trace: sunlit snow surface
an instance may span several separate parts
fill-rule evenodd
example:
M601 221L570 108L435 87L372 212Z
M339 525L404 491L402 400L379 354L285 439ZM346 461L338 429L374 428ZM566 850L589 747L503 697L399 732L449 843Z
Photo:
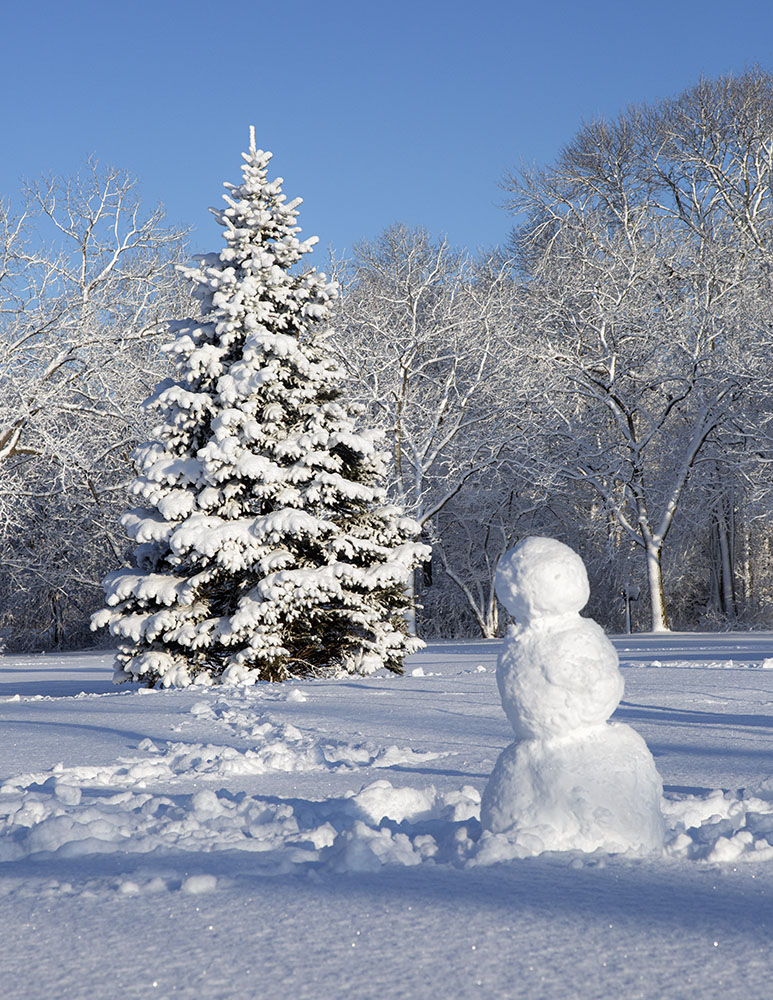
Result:
M112 688L109 657L94 654L0 658L0 927L4 936L0 972L4 998L148 997L235 998L290 996L297 998L487 997L518 998L768 998L773 970L773 669L773 635L635 637L617 639L627 692L616 715L646 738L666 787L667 853L646 859L569 852L500 861L479 849L479 797L498 755L513 738L494 681L498 642L437 643L409 661L407 677L159 692Z

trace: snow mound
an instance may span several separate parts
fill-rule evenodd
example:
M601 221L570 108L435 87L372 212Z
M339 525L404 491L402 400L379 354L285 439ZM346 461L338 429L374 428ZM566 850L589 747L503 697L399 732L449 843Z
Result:
M479 795L471 786L440 795L434 788L395 788L389 781L376 781L342 797L318 801L288 800L211 790L176 796L137 791L100 794L96 789L78 802L62 803L52 782L27 790L5 786L0 797L0 863L35 857L71 858L119 852L137 854L177 851L201 853L239 850L253 855L255 873L272 874L311 864L338 872L376 870L386 863L412 867L430 859L461 862L468 839L463 824L478 817ZM211 875L188 877L181 891L194 894L212 891L217 887ZM127 883L121 891L134 892L136 888Z
M742 790L736 794L717 790L703 796L688 795L664 802L664 813L670 828L665 850L671 856L706 862L773 861L773 782L754 791Z

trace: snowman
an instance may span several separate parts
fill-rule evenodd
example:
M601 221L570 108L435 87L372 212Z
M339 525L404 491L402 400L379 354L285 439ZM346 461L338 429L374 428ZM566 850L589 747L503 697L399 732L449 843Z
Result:
M608 721L620 701L624 689L616 651L597 622L579 616L591 593L583 561L571 548L551 538L527 537L501 559L496 576L496 595L514 618L498 661L497 678L502 704L517 738L500 756L483 795L481 814L483 830L505 838L514 854L522 856L565 850L647 853L663 847L662 784L644 739L627 725Z

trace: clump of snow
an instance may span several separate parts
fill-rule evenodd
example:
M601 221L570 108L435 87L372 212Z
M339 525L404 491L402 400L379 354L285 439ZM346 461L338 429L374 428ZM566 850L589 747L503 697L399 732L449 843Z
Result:
M233 664L226 668L221 676L221 683L225 686L229 686L243 684L255 684L259 679L259 672L255 670L250 669L243 664Z
M187 877L181 885L181 891L188 894L195 895L211 892L216 888L217 880L215 876L204 874Z
M437 797L434 788L393 787L389 780L380 780L370 784L359 793L353 797L352 802L364 819L372 824L377 825L386 817L400 823L406 820L414 821L431 817L434 805Z
M663 823L660 806L663 788L652 758L642 738L626 725L607 723L624 691L616 651L598 624L578 615L590 595L587 574L581 558L561 542L545 538L527 538L504 556L496 573L497 596L515 617L498 660L497 678L502 704L517 738L498 760L483 796L481 817L484 830L505 840L508 850L523 855L559 850L652 851L663 846ZM484 851L490 856L499 856L503 847L484 840Z
M767 658L760 662L731 659L722 660L718 659L703 660L698 663L694 660L669 659L667 663L657 659L647 661L641 665L648 668L693 669L699 665L702 669L721 670L762 670L773 669L773 658ZM630 662L626 665L635 665Z

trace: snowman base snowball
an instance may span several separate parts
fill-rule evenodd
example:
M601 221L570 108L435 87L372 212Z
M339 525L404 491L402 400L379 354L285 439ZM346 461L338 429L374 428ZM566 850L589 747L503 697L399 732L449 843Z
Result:
M625 724L605 724L568 738L520 740L506 748L497 761L481 802L481 821L484 829L503 836L523 854L539 854L546 851L592 851L648 853L662 848L664 831L660 807L662 785L651 755L642 737Z

